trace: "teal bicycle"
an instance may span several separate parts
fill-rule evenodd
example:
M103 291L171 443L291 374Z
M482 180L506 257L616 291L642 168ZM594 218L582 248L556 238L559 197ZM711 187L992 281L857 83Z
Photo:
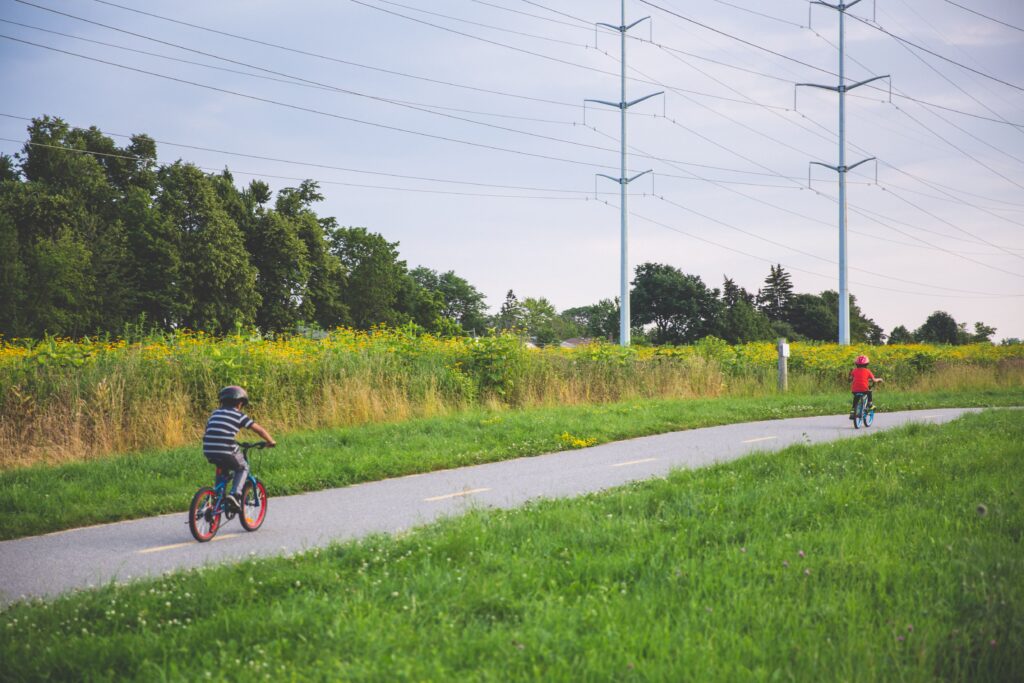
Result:
M873 405L869 404L868 397L866 392L857 392L855 396L854 415L853 420L855 429L859 429L862 426L866 428L871 426L873 422L875 413Z
M256 477L251 468L241 493L241 509L236 511L225 501L229 483L232 479L232 471L217 467L214 486L201 487L194 495L189 510L189 528L194 538L200 542L211 541L221 527L223 522L232 520L237 514L242 527L248 531L256 531L265 521L268 505L265 485ZM247 462L249 450L268 447L265 442L238 443Z

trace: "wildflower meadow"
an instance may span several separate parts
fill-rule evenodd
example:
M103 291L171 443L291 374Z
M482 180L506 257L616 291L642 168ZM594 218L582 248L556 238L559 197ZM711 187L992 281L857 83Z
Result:
M712 337L690 346L632 347L595 343L574 349L530 349L514 333L475 338L440 338L406 329L378 328L368 331L340 329L324 334L273 339L244 333L223 337L187 332L133 338L14 340L0 341L0 468L40 461L59 462L140 449L177 446L196 442L219 387L230 383L245 386L254 398L250 413L276 431L323 428L442 415L477 406L492 408L603 403L640 398L683 398L760 395L775 392L776 349L772 342L732 346ZM841 347L833 344L793 343L789 360L792 392L845 392L846 373L857 353L869 353L875 373L902 389L943 387L952 384L1018 386L1024 383L1024 346L973 345L952 347L915 344L877 347Z

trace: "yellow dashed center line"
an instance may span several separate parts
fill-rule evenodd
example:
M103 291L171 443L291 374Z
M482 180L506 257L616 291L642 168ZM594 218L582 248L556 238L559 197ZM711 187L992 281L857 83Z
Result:
M658 458L651 458L641 459L630 461L623 462L610 465L612 467L620 467L638 464L656 461Z
M777 436L767 436L765 437L761 437L745 440L740 443L752 443L764 441L777 439Z
M137 551L137 554L146 554L196 545L195 541L174 544L150 548ZM231 534L225 534L214 537L211 542L229 539L239 536L239 533L233 533Z
M476 489L471 489L453 493L433 497L425 498L424 502L434 502L447 499L472 495L478 493L486 492L492 490L489 488L478 488Z

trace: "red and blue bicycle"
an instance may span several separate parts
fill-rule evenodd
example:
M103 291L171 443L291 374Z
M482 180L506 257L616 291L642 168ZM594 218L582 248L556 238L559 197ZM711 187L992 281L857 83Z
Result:
M217 467L214 487L206 486L199 489L195 494L190 505L188 522L190 530L195 539L200 542L210 541L221 527L223 521L230 521L237 514L242 527L248 531L256 531L265 521L268 505L265 485L255 476L252 467L241 492L241 503L240 510L233 509L226 501L226 497L233 472ZM250 449L262 449L268 446L266 442L238 443L247 462Z

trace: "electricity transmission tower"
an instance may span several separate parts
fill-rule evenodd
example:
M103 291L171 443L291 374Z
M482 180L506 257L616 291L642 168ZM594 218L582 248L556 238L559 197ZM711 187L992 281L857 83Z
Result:
M819 0L812 0L811 5L820 5L836 10L839 14L839 53L838 86L831 86L799 82L797 86L812 87L835 91L839 94L838 165L833 166L819 162L809 162L837 171L839 181L839 255L838 342L842 345L849 345L850 339L849 297L847 255L847 227L846 172L876 158L871 156L847 167L845 159L845 95L847 91L880 79L889 78L889 75L878 76L849 85L845 84L844 69L845 56L844 51L845 33L844 18L847 10L862 1L856 0L835 5Z
M619 32L621 43L621 96L619 102L590 99L584 101L619 108L621 121L620 150L620 176L616 178L605 174L596 174L618 183L620 187L620 208L621 212L620 243L620 346L630 346L630 303L628 282L629 276L628 250L627 185L634 180L651 171L647 170L630 177L626 176L627 124L627 108L664 92L660 91L631 101L626 101L626 34L631 28L651 17L644 17L628 25L625 20L625 0L621 0L621 23L617 26L598 21L597 26L602 26Z

